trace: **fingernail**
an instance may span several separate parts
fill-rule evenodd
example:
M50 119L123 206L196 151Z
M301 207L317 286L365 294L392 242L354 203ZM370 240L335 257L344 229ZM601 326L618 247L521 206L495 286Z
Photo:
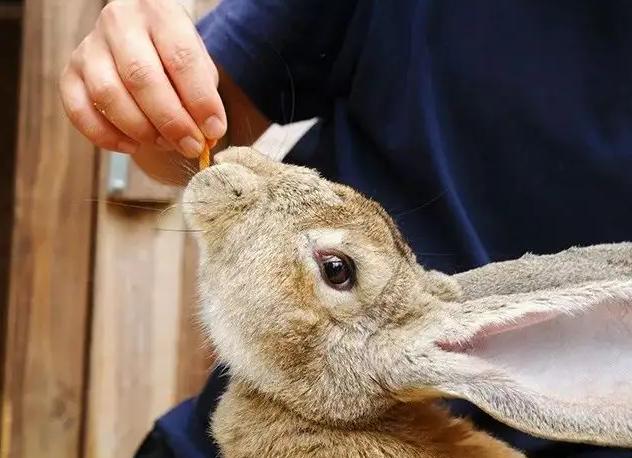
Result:
M173 146L162 137L158 137L156 140L156 145L162 149L167 150L172 150L173 148Z
M179 145L183 153L187 156L193 158L198 157L201 153L203 149L203 145L192 137L188 136L179 141Z
M138 147L138 145L134 143L126 141L120 141L117 145L117 150L124 153L133 154L137 151Z
M200 127L206 138L212 139L216 139L222 137L225 131L225 126L223 122L216 116L212 116L205 120L201 127Z

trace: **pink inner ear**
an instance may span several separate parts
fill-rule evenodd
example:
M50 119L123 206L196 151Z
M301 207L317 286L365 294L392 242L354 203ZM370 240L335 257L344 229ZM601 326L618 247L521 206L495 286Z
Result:
M529 312L514 320L503 323L495 323L486 325L480 328L471 338L457 341L440 341L436 343L442 350L453 352L465 352L479 346L486 338L507 332L517 330L544 322L552 319L560 315L560 312L550 311L552 312Z
M451 357L444 353L450 373L441 387L447 393L470 400L489 413L509 424L544 437L578 439L607 444L632 445L632 329L632 280L626 280L584 285L570 289L518 296L511 302L513 311L526 311L522 316L499 324L491 320L500 317L497 299L470 304L470 309L479 311L480 322L489 323L471 330L477 332L470 338L445 340L436 344L445 351L459 353ZM471 314L462 321L471 324ZM551 310L541 314L544 305Z
M472 338L463 343L442 342L441 348L470 356L469 365L483 364L487 367L494 367L515 385L528 392L538 393L547 398L569 403L592 404L632 405L632 299L625 286L619 291L615 290L610 294L585 298L578 302L578 310L572 314L556 311L541 313L527 313L514 321L505 324L484 326ZM562 296L563 300L577 300L572 296Z

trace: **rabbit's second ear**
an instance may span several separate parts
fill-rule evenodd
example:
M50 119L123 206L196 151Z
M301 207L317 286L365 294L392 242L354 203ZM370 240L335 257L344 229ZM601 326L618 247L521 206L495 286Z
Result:
M459 282L467 297L461 302L445 303L425 333L434 337L433 350L426 346L422 357L415 361L420 379L419 384L453 396L467 399L503 422L535 435L555 439L632 447L632 244L621 244L583 249L540 258L533 256L517 261L495 265L470 273ZM486 285L493 294L486 296L481 285Z

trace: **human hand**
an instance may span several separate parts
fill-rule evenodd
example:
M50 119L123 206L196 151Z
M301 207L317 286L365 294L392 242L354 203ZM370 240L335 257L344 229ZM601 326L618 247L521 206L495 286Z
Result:
M60 90L63 104L72 123L93 143L102 148L133 154L137 152L177 150L188 158L195 158L202 152L206 138L212 144L225 134L227 126L225 110L217 90L219 73L186 11L174 0L114 0L103 9L94 28L76 49L60 80Z

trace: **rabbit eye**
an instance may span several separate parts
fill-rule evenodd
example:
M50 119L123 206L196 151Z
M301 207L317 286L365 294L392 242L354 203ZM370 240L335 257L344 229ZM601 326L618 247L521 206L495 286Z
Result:
M321 253L317 257L322 276L326 283L333 288L340 290L347 290L351 288L355 281L355 267L351 259L341 254L331 254Z

